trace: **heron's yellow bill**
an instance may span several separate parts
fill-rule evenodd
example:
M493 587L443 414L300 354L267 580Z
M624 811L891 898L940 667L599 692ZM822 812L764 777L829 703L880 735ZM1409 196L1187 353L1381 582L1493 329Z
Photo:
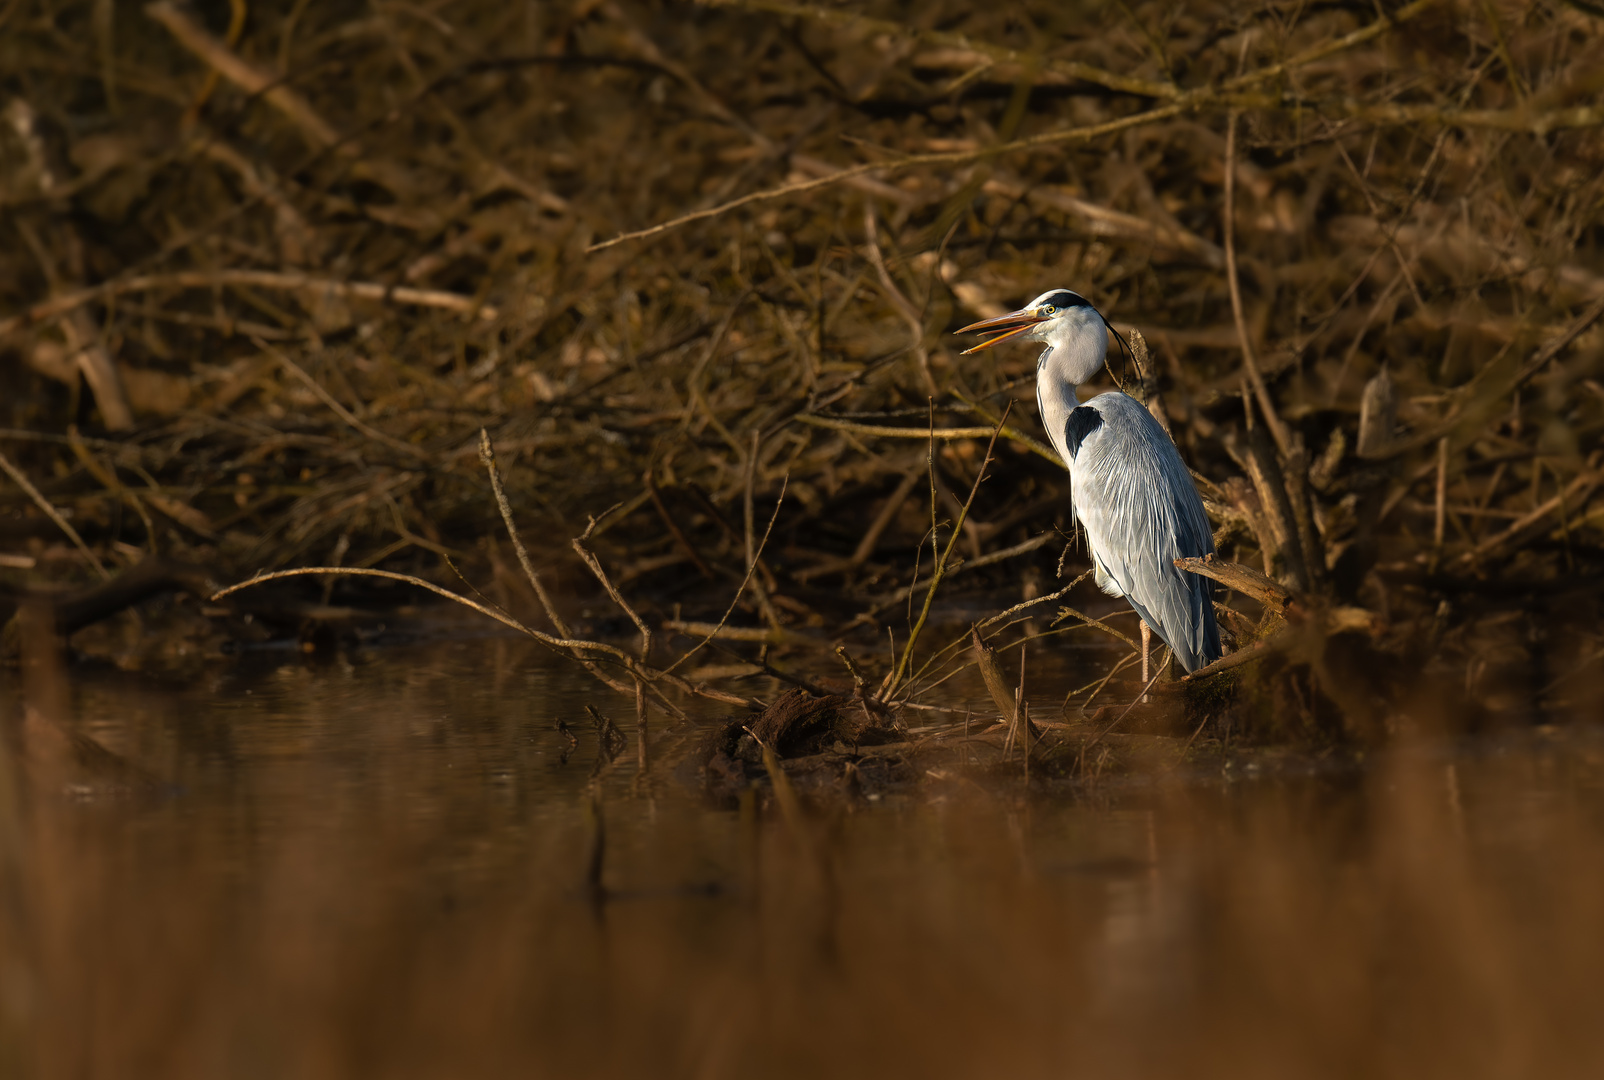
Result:
M967 355L992 347L1005 340L1016 336L1047 320L1047 316L1039 315L1035 308L1027 308L977 322L961 328L957 333L1001 331L959 354Z

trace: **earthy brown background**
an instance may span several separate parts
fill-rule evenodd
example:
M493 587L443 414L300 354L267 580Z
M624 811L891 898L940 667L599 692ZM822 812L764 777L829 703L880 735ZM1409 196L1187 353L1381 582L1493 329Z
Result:
M227 580L265 569L332 564L405 570L461 588L445 556L509 609L540 618L503 536L476 446L481 425L496 441L514 511L563 610L590 633L625 633L567 542L610 506L590 546L650 622L718 618L786 484L773 535L732 620L776 641L848 641L872 652L907 634L916 549L935 519L943 543L983 459L983 437L929 443L876 429L990 428L1011 400L1013 426L963 528L937 612L966 620L1056 588L1070 528L1065 473L1024 445L1036 428L1027 346L961 359L949 330L1056 286L1074 287L1151 346L1151 385L1209 500L1224 557L1264 568L1313 604L1362 656L1391 656L1496 713L1534 717L1582 707L1559 680L1596 659L1604 507L1598 503L1604 272L1599 249L1604 15L1593 3L1110 4L446 3L115 4L13 0L0 6L0 451L37 494L0 480L0 569L9 589L94 581L153 554ZM395 604L398 594L341 585L336 597ZM698 219L608 246L614 237L698 213ZM1141 374L1121 356L1110 367L1139 394ZM48 502L83 539L81 551L43 511ZM320 583L279 606L329 601Z

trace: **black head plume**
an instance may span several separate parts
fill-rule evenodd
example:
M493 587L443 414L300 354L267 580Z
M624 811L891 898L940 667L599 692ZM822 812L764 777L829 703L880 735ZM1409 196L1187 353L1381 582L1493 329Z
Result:
M1098 315L1103 320L1108 331L1118 339L1122 347L1125 362L1121 366L1128 376L1129 366L1134 360L1134 355L1127 341L1099 311ZM1120 389L1125 392L1126 381L1116 374L1108 363L1105 355L1105 367Z

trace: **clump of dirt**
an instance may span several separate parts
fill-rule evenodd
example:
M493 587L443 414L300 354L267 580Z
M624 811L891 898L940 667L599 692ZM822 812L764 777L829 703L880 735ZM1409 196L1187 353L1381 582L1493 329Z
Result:
M832 761L813 761L811 768L791 766L786 772L804 787L829 786L845 778L859 748L905 742L906 732L885 712L872 709L864 699L841 695L816 696L803 689L793 689L780 695L756 716L729 719L709 732L698 752L690 758L708 795L718 802L731 802L740 792L766 776L763 751L766 746L782 761L832 754Z

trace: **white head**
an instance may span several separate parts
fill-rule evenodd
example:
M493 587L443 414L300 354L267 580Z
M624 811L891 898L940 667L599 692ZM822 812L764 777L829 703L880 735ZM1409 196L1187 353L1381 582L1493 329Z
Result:
M1103 366L1109 344L1107 321L1083 296L1066 289L1053 289L1041 294L1022 309L963 327L958 333L993 330L1002 331L966 351L965 355L994 346L1005 339L1017 337L1042 341L1048 346L1039 359L1039 377L1048 376L1076 385L1090 381Z

